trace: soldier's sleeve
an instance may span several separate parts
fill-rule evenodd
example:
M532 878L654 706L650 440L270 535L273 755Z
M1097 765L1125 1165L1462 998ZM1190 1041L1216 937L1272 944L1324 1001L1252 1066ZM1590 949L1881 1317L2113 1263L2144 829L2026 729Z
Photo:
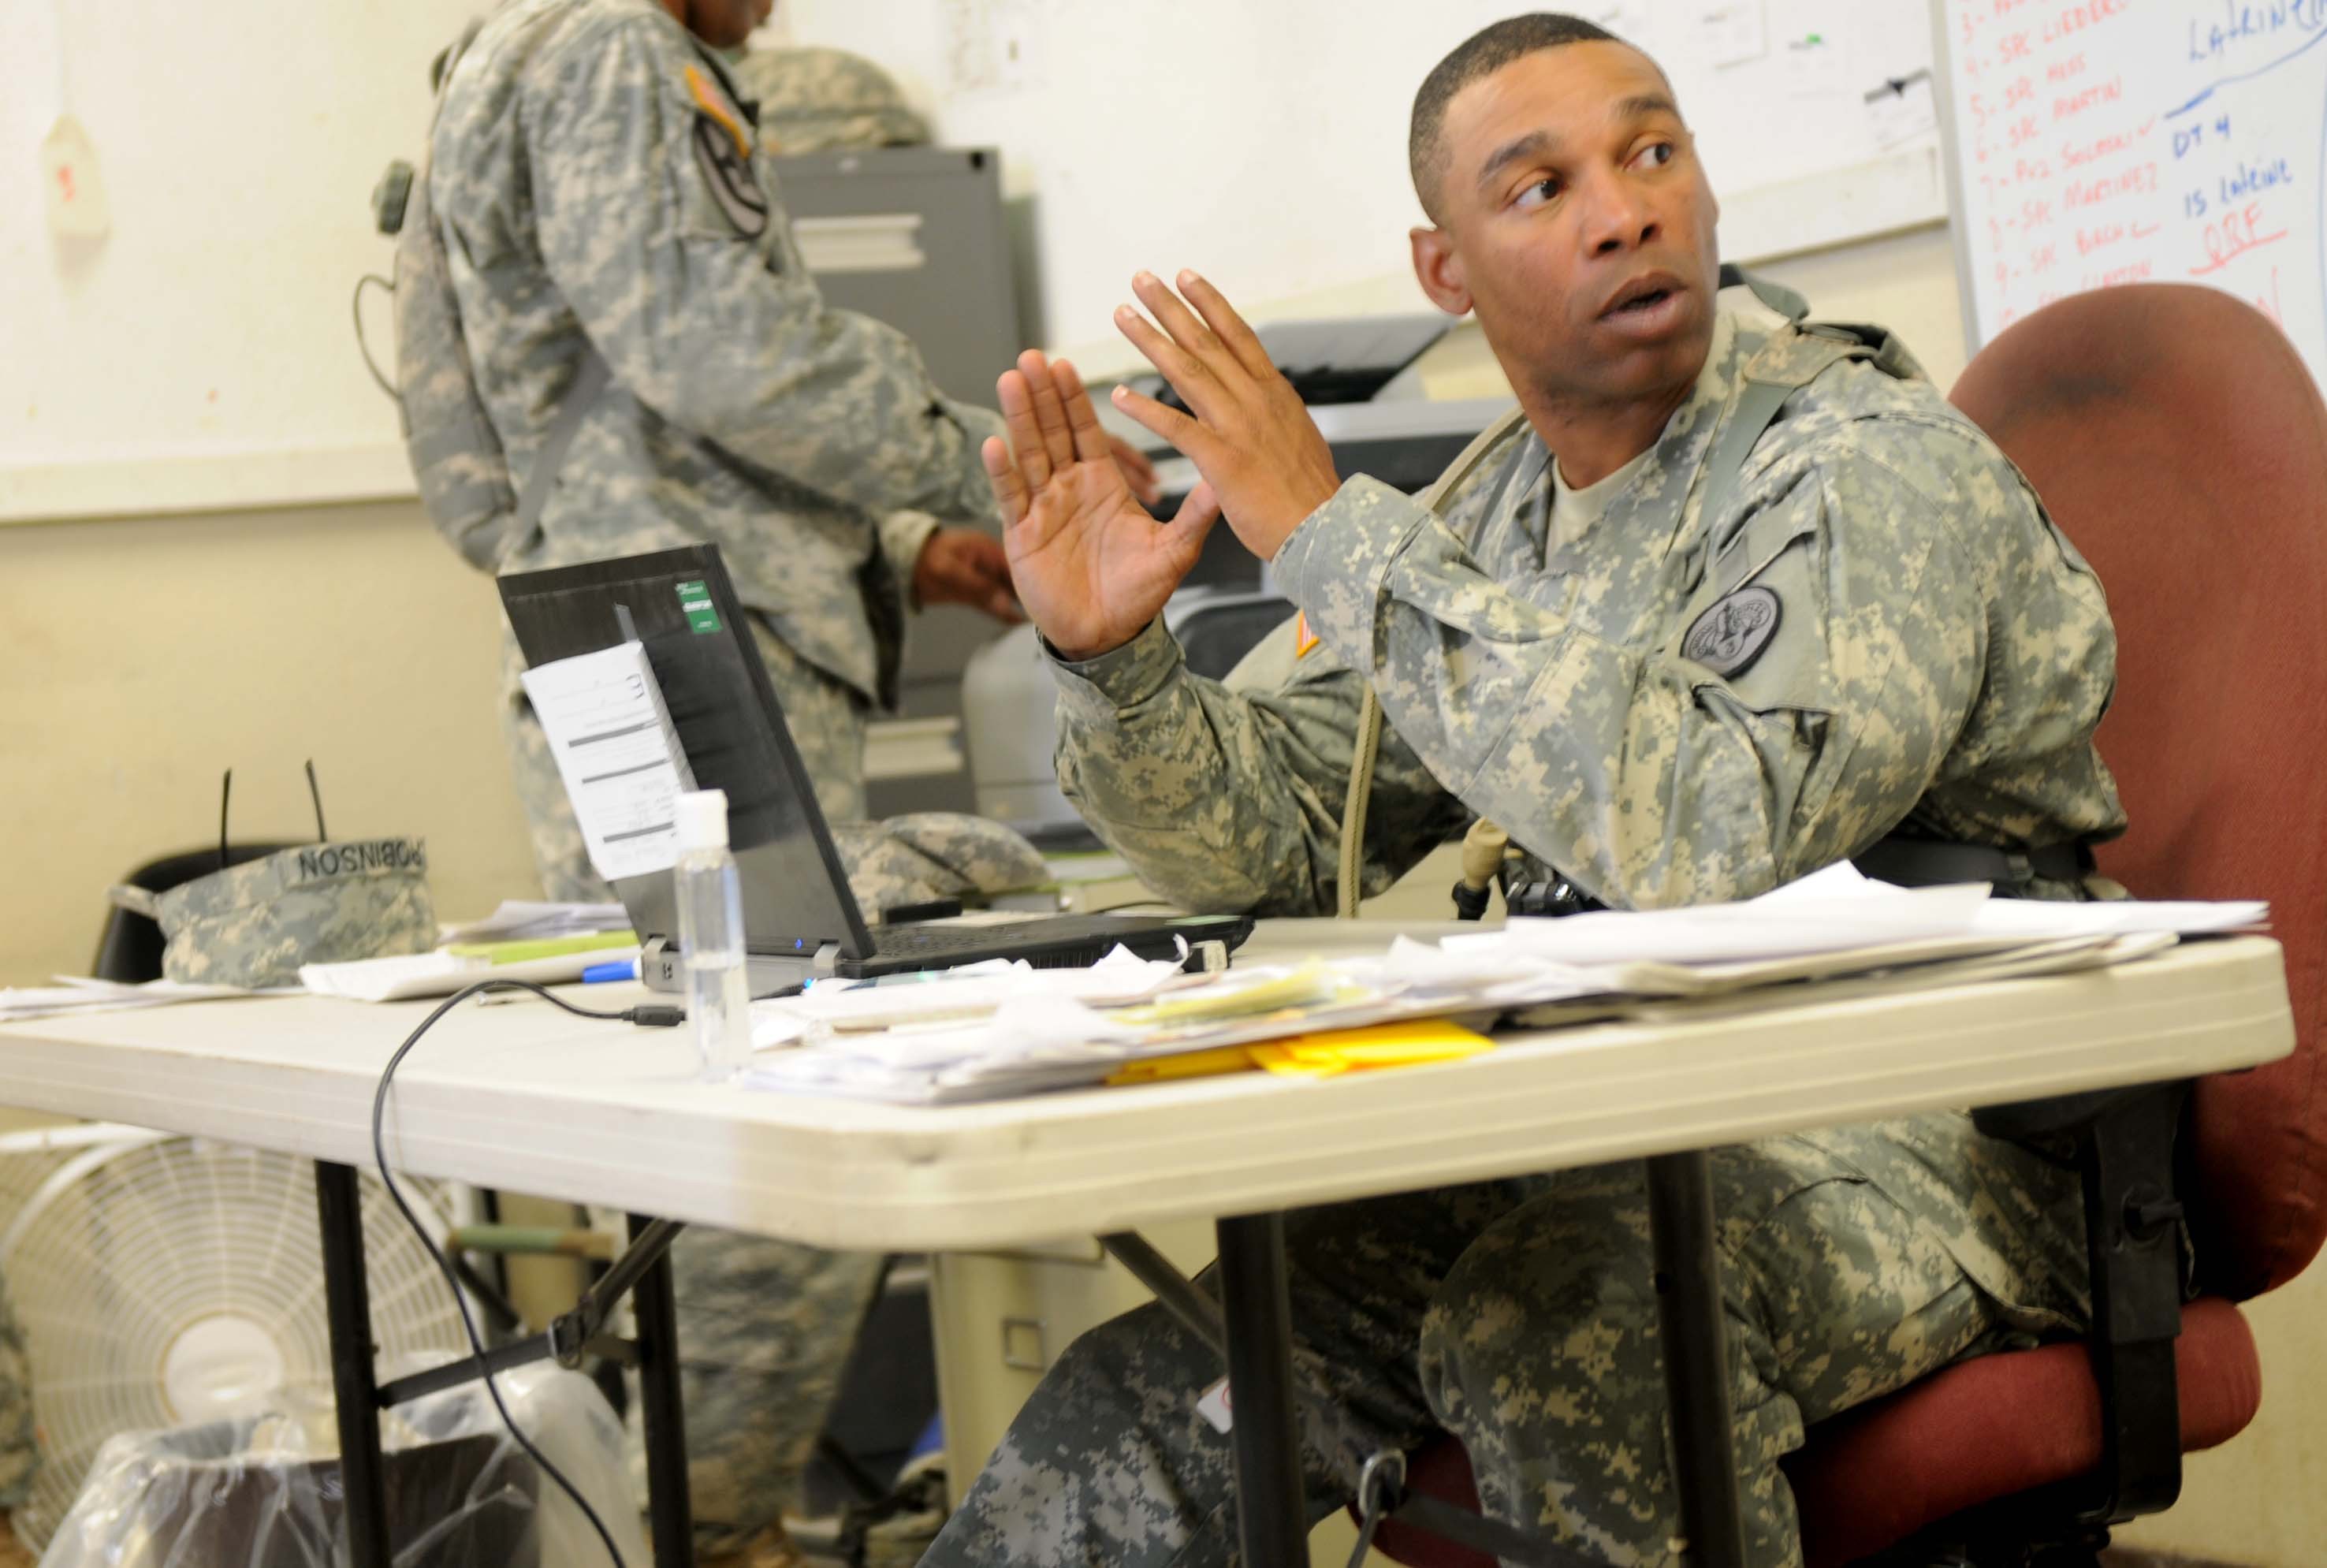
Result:
M537 226L546 263L559 291L622 387L662 416L757 465L881 516L910 509L962 519L989 518L994 503L977 453L982 439L1003 431L998 415L949 400L934 387L911 342L885 324L827 305L787 245L762 236L783 218L757 180L735 113L708 73L668 46L650 17L576 38L547 68L526 103Z
M1896 825L1928 789L1979 693L1989 639L1977 565L1949 527L1951 510L2030 504L2004 464L1982 459L1962 437L1919 431L1904 439L1961 444L1960 480L1947 462L1892 463L1875 439L1845 426L1732 534L1715 569L1739 591L1706 612L1727 618L1686 628L1677 646L1644 649L1614 644L1509 590L1482 573L1454 533L1407 499L1370 480L1355 479L1296 531L1276 557L1275 575L1327 643L1374 678L1386 714L1423 759L1472 808L1500 823L1515 841L1613 906L1656 907L1750 896L1862 850Z
M924 511L908 510L887 514L880 520L879 536L882 550L917 610L921 607L912 589L915 568L924 547L940 525L938 518Z
M1259 647L1224 684L1190 674L1176 640L1159 620L1122 648L1086 661L1054 666L1060 692L1057 770L1062 789L1105 840L1158 892L1193 911L1330 915L1337 906L1339 834L1361 686L1324 647L1301 653L1290 621ZM1369 810L1361 878L1365 893L1378 892L1438 844L1460 834L1468 819L1462 807L1395 736L1385 734Z

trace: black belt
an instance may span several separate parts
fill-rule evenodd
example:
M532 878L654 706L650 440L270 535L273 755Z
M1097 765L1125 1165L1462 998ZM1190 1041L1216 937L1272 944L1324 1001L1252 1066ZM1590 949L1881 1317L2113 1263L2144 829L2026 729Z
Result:
M1858 870L1872 878L1908 888L1985 882L2005 891L2017 890L2037 881L2077 883L2094 870L2094 861L2089 847L2080 844L2057 845L2016 853L1988 845L1892 836L1881 841L1853 859Z
M2078 883L2095 869L2090 848L2081 844L2051 845L2025 851L2008 851L1990 845L1893 836L1880 841L1853 859L1858 870L1873 879L1909 888L1985 882L2007 894L2017 893L2036 881ZM1556 916L1602 910L1608 907L1560 874L1547 881L1511 884L1505 888L1507 910L1513 915Z

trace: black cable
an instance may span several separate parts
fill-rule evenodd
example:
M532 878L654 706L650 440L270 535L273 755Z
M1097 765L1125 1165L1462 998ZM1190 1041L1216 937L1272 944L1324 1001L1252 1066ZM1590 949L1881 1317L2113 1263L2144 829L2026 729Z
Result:
M355 334L360 354L373 379L388 397L400 402L400 395L397 389L379 369L369 350L361 313L361 301L366 285L378 285L393 298L397 285L388 279L375 274L367 274L359 278L355 286L351 306Z
M435 1263L451 1290L473 1353L481 1366L487 1351L470 1311L458 1274L398 1189L385 1158L383 1127L385 1104L395 1070L429 1029L455 1006L475 995L497 990L528 990L576 1017L669 1027L685 1018L682 1008L652 1005L610 1013L582 1008L557 996L540 985L514 979L486 979L463 987L437 1006L404 1041L384 1069L376 1091L371 1118L371 1138L378 1174L393 1202ZM544 1473L577 1505L601 1539L616 1568L628 1568L606 1526L577 1488L551 1462L517 1424L494 1382L492 1372L485 1371L481 1380L508 1432Z

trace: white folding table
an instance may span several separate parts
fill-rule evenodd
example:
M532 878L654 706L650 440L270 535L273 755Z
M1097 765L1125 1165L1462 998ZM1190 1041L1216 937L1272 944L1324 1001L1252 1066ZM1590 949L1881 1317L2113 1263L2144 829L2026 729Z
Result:
M1495 1050L1458 1062L1317 1081L1248 1074L951 1107L909 1108L698 1084L685 1034L576 1020L536 999L460 1008L437 1025L398 1071L385 1132L397 1170L833 1247L900 1252L994 1247L1086 1234L1117 1237L1163 1219L1220 1217L1221 1317L1227 1327L1246 1562L1264 1565L1305 1562L1280 1216L1292 1208L1631 1158L1648 1159L1661 1246L1704 1264L1664 1305L1688 1561L1717 1568L1740 1561L1704 1151L1790 1131L2238 1069L2285 1056L2294 1041L2278 946L2249 937L2195 942L2117 969L1936 989L1803 986L1723 1003L1653 1008L1628 1020L1503 1039ZM369 1119L378 1073L425 1010L301 997L223 1002L0 1026L0 1104L213 1137L317 1160L355 1568L387 1561L354 1171L371 1162ZM667 1268L657 1266L640 1293L656 1551L664 1568L689 1560ZM613 1009L645 998L633 987L596 985L566 993L582 1004ZM1263 929L1255 951L1300 945L1302 927Z

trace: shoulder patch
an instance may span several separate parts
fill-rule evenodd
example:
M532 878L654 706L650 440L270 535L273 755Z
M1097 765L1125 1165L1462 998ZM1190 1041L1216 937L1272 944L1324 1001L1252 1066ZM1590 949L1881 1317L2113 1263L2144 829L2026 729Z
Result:
M700 114L708 117L724 131L732 141L738 157L748 160L751 142L736 114L727 102L724 94L716 89L700 70L690 64L685 68L685 78L691 96Z
M770 208L746 158L738 155L734 145L717 122L709 114L699 112L695 121L692 138L698 164L716 204L743 238L756 238L767 229Z
M1773 591L1754 584L1739 589L1707 608L1688 629L1680 645L1683 656L1707 667L1724 680L1743 674L1758 659L1776 633L1782 618L1782 604Z
M735 114L699 70L689 64L684 73L696 109L691 137L697 163L716 204L742 237L754 239L767 229L770 205L751 166L751 142Z

